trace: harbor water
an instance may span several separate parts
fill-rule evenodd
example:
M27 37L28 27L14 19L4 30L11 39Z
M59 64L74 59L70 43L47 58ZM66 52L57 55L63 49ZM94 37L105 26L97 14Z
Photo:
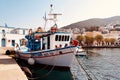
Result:
M97 80L120 80L120 49L118 48L95 48L91 49L88 49L88 51L91 51L95 53L96 54L100 54L96 56L97 55L93 56L95 55L91 56L89 56L88 59L84 59L78 58L78 60L82 61L82 63L86 66L90 73L91 72L93 74L96 79Z
M54 66L49 68L46 68L49 66L40 66L42 67L36 66L28 66L27 64L27 66L31 71L33 74L31 78L29 76L29 80L33 79L32 78L36 80L73 80L74 77L74 80L120 80L120 50L119 48L94 48L92 49L86 49L89 51L93 53L90 53L94 55L90 55L89 54L88 59L87 59L83 57L78 57L74 58L73 64L71 65L72 67L71 66L71 71L66 71L62 70L64 71L54 69ZM26 66L26 64L24 65L22 64L21 66Z
M17 61L19 65L20 65L23 70L23 71L27 71L27 73L25 72L29 80L73 80L72 74L71 74L70 70L59 68L61 69L54 67L56 66L42 65L37 64L31 65L30 66L27 62L27 61L19 59ZM28 72L30 71L32 74L31 76ZM25 67L25 69L22 68Z

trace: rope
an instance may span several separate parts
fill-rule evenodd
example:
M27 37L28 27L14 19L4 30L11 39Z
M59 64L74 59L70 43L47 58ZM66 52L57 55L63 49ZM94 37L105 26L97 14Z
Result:
M28 77L28 79L33 80L43 78L49 75L53 70L55 66L55 62L54 64L48 73L45 74L39 77L32 78ZM46 68L48 65L43 68L37 71L36 72L40 71ZM57 57L54 57L53 60L54 62L55 60L54 59Z
M39 77L32 78L28 77L28 79L33 80L43 78L49 75L53 70L55 66L56 65L54 65L49 72L44 75L43 75Z
M75 59L78 63L78 67L81 67L85 73L88 79L89 80L93 80L86 70L85 70L83 66L78 59L78 57L77 59L74 55L74 61ZM95 75L92 74L96 80L98 80L95 76ZM72 50L71 47L70 49ZM73 54L75 55L74 52ZM87 69L88 69L88 68L87 67ZM91 71L91 73L92 73L92 72Z
M93 79L91 77L86 70L85 67L84 69L85 65L84 66L84 68L82 64L80 64L80 60L79 62L78 58L75 57L75 59L76 59L78 63L78 67L81 66L81 67L84 71L88 78L88 80L93 80L96 79L94 80L99 80L94 76L96 75L92 74L92 73L89 69L89 72L93 75L94 79ZM87 71L88 69L88 67L86 65Z
M47 65L41 69L34 72L35 73L44 69L48 67L50 65ZM53 59L55 58L51 59L51 61L50 62L55 60Z
M45 66L39 70L36 71L32 73L35 73L41 71L48 67L50 65L47 65Z

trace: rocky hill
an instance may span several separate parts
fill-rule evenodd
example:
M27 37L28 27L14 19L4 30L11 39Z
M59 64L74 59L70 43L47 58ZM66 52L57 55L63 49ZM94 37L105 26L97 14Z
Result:
M72 28L70 29L77 28L81 28L79 29L87 27L101 26L105 26L107 24L113 23L117 21L119 21L120 23L120 16L113 16L115 17L105 18L95 18L82 21L71 24L67 26L61 27L67 29L68 28Z

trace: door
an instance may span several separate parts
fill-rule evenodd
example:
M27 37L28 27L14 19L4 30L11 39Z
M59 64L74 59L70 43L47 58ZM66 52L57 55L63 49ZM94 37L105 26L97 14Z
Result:
M12 46L15 46L15 40L12 40Z
M3 38L1 41L2 42L1 45L3 47L7 46L6 45L6 39Z

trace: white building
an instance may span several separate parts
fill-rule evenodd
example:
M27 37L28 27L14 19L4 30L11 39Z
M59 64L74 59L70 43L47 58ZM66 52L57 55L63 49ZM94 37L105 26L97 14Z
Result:
M20 46L21 42L21 39L26 37L25 36L27 33L28 35L28 29L22 28L8 27L0 26L0 47L10 47L15 46L15 43L18 43Z

